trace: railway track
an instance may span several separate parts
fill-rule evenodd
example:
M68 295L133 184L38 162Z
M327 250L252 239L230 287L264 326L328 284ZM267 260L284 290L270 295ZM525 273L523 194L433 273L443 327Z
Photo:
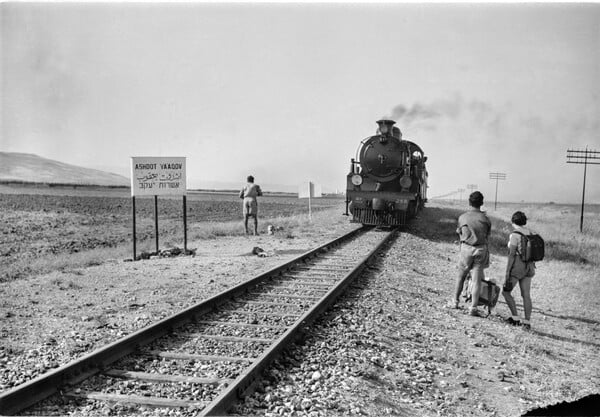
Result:
M258 377L274 358L301 333L301 328L309 323L330 306L352 280L366 267L368 262L395 232L360 228L175 315L171 316L0 395L0 415L61 415L83 413L90 408L100 410L103 404L119 403L133 410L143 407L182 409L192 415L222 415L240 398L252 390Z

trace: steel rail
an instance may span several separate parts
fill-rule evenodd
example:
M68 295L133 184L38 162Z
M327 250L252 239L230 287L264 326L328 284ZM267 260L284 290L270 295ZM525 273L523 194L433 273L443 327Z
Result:
M368 263L387 242L393 237L395 230L386 232L382 240L374 248L311 308L307 311L266 351L262 354L219 395L202 410L200 416L216 416L225 415L230 407L245 394L251 393L258 378L266 367L279 355L281 351L299 336L302 328L313 321L332 304L343 292L350 283L367 267Z
M108 365L137 350L141 347L185 324L194 321L197 317L212 311L218 306L245 292L260 282L281 274L301 262L305 262L318 255L324 250L337 246L368 228L360 227L267 271L201 302L182 311L172 315L68 363L0 394L0 415L13 415L35 404L60 391L63 387L76 384L99 373Z

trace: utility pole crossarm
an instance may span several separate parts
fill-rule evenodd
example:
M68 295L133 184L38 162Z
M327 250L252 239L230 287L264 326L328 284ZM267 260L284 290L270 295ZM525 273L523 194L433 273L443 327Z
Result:
M490 173L490 179L497 179L502 180L506 179L506 174L504 173Z
M567 163L582 164L600 164L600 151L585 149L587 150L576 150L569 149L567 152Z
M587 162L586 160L568 160L567 163L578 164L596 164L600 165L600 159L600 158L588 158ZM599 161L597 162L593 162L589 161L589 159L598 159Z
M586 181L587 165L594 165L592 164L600 165L600 151L586 149L584 150L567 149L567 163L578 164L584 164L583 181L583 186L581 207L580 226L580 232L583 232L583 225L584 211L585 197Z

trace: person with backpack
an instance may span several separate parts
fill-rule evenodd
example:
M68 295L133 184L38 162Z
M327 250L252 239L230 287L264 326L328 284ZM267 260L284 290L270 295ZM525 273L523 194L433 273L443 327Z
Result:
M522 325L526 330L531 327L530 322L532 309L531 290L530 292L532 278L535 274L535 260L541 260L543 257L543 240L529 229L525 227L527 220L526 215L520 211L516 211L512 216L511 220L514 231L509 235L508 248L508 257L504 284L502 293L512 315L506 321L512 325ZM519 315L516 304L511 292L518 282L523 301L524 311L524 318L522 321Z
M472 284L470 316L484 317L478 309L481 285L484 278L484 269L489 267L489 257L488 240L491 230L491 222L485 213L480 209L483 204L484 198L481 192L475 190L469 197L470 210L460 216L458 220L458 227L456 231L459 236L460 242L460 250L458 268L458 274L455 285L454 297L446 307L454 309L459 309L459 298L463 290L464 283L468 274L471 273Z
M243 210L245 233L249 235L248 222L249 217L253 217L254 221L254 235L258 235L258 225L257 212L258 206L257 201L257 197L263 195L260 186L254 183L254 177L251 175L247 177L247 184L242 189L239 194L239 198L243 199Z

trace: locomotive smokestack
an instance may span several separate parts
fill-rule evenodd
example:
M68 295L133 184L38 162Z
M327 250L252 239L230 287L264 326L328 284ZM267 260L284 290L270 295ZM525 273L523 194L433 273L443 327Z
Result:
M378 132L382 135L387 136L391 135L392 131L392 128L395 123L395 121L387 119L381 119L376 122L378 125Z

